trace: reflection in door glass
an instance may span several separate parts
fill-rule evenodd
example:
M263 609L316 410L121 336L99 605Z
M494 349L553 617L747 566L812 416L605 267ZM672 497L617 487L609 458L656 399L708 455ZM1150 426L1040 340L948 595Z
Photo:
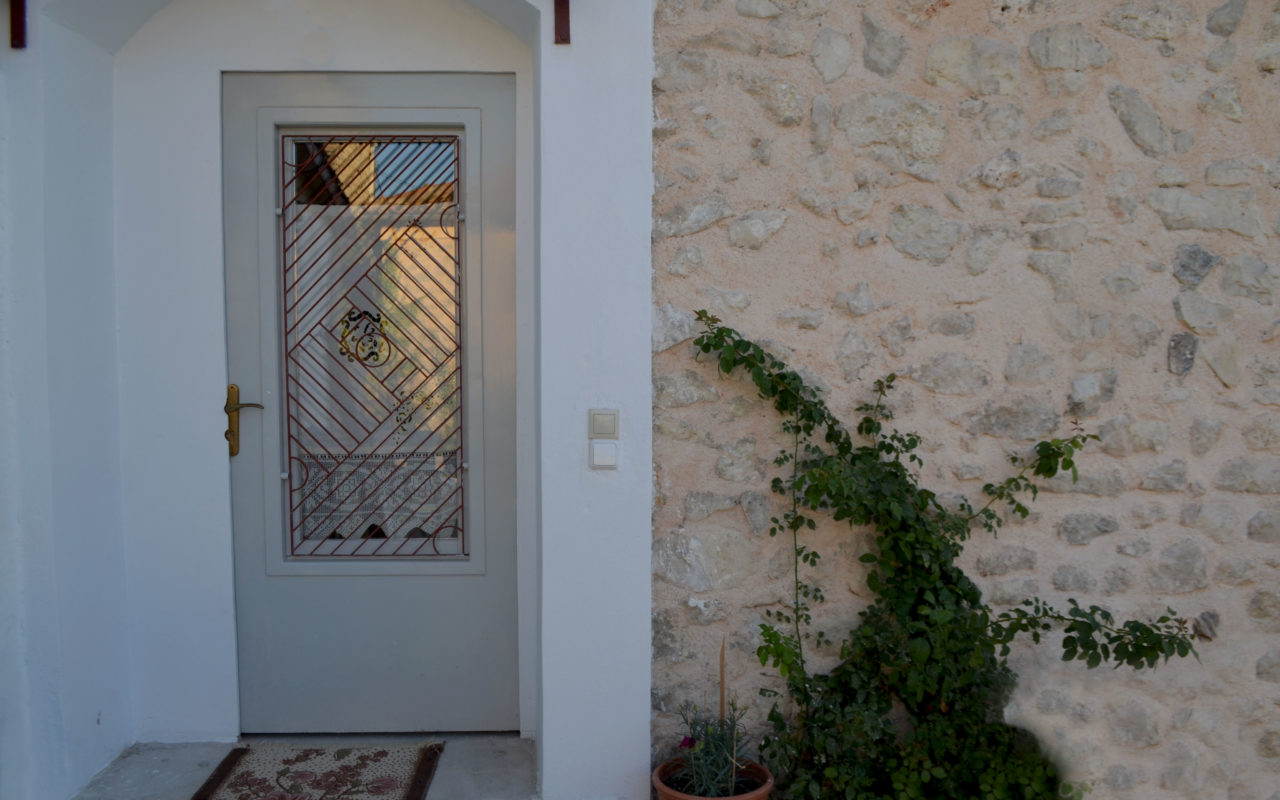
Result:
M445 135L377 136L288 136L282 136L283 332L287 406L290 530L285 552L292 557L465 557L469 553L463 514L462 278L458 215L459 138Z

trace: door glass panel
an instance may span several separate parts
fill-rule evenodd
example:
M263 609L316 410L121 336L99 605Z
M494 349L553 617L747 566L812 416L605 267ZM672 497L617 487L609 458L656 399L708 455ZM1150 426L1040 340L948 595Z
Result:
M460 140L451 135L282 135L282 152L283 334L289 463L288 502L290 521L286 553L291 558L465 558L469 553L464 521L462 302L461 252L458 231Z

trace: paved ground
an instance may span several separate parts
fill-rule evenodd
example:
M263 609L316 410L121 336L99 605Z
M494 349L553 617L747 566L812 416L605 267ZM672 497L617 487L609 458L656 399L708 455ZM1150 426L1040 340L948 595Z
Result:
M446 745L428 795L429 800L535 800L536 773L534 742L513 736L463 735L435 736L349 736L245 737L246 742L267 738L276 741L297 742L301 747L308 743L373 745L384 743L444 739ZM74 800L188 800L233 745L222 743L196 743L192 744L138 744L128 749L97 776Z

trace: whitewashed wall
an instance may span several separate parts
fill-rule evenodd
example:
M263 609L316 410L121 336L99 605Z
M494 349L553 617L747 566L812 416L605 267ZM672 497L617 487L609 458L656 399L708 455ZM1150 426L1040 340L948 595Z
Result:
M540 277L542 577L542 773L545 798L647 798L650 631L651 388L650 303L652 4L643 0L604 3L572 2L573 44L554 48L543 33L540 84ZM586 469L587 408L620 408L620 463L617 472ZM543 18L549 20L551 1L542 1Z
M227 739L238 733L227 477L220 408L225 376L218 107L221 70L488 70L516 72L519 110L520 364L520 510L522 728L538 735L545 797L646 797L649 672L649 520L650 502L649 241L652 8L648 3L574 5L574 45L551 47L550 0L516 0L478 0L473 4L533 39L534 49L460 0L379 0L371 3L129 0L113 4L55 0L47 4L56 26L33 10L32 50L4 56L0 217L4 339L0 344L3 495L4 655L3 797L67 797L122 746L133 740ZM599 405L621 409L621 466L608 473L586 470L585 410ZM39 198L47 192L59 205L80 197L78 234L50 226Z
M124 544L121 525L111 204L111 57L99 46L33 13L30 49L0 54L4 85L0 203L0 504L0 720L0 797L66 796L130 742L132 731L125 624Z

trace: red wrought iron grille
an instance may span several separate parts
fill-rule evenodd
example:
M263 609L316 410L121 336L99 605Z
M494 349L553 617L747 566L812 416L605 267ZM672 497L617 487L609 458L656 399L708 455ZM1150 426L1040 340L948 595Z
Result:
M464 522L462 259L459 231L461 141L453 135L282 135L281 140L282 313L289 464L289 555L296 557L356 558L465 557L470 553Z

